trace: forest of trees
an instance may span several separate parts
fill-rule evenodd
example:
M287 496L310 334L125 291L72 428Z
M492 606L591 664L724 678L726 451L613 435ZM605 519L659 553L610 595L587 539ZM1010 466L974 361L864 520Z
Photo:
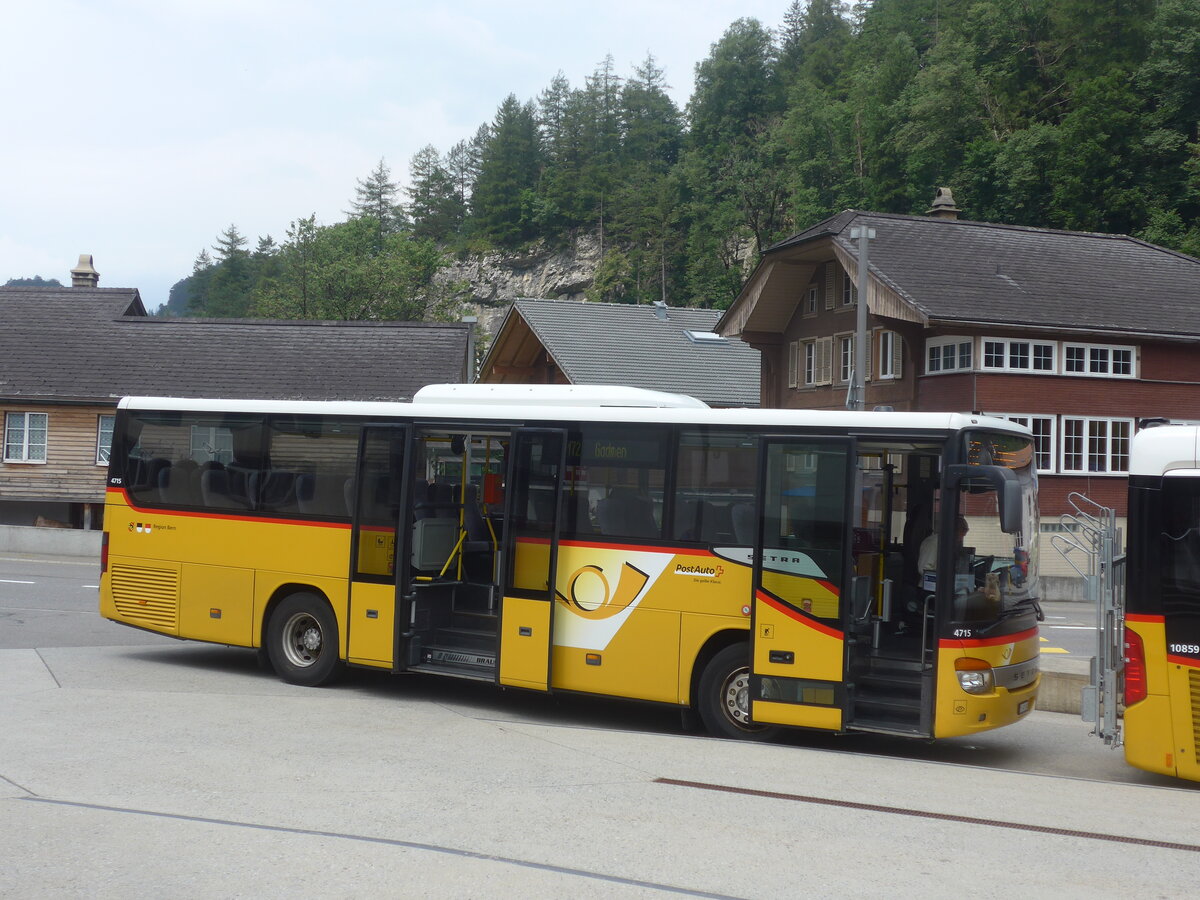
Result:
M461 288L435 287L431 277L456 253L517 250L535 241L558 247L582 229L598 235L605 253L591 293L598 300L724 307L733 299L759 251L845 208L923 214L939 186L950 186L967 219L1130 235L1200 256L1200 5L1193 0L878 0L851 5L830 0L795 0L775 29L749 18L733 22L696 68L690 101L681 111L667 94L666 76L651 56L623 78L606 57L580 87L559 75L534 99L504 98L492 120L445 152L428 145L410 160L407 188L398 187L385 162L359 183L346 221L329 226L297 218L281 245L262 237L254 250L232 225L196 261L194 272L174 287L166 314L330 318L438 318L458 310Z

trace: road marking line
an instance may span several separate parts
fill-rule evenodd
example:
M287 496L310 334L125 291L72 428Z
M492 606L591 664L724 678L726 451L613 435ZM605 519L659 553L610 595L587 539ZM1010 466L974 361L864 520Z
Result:
M1071 652L1063 648L1051 647L1040 647L1040 653L1045 654L1068 654ZM1047 643L1049 639L1039 636L1039 641L1042 643Z
M96 585L86 584L81 586L84 588L95 589L99 589L99 585Z
M1095 630L1097 626L1087 625L1048 625L1047 628L1070 630Z
M0 583L19 584L27 584L31 585L37 583L33 581L0 579Z

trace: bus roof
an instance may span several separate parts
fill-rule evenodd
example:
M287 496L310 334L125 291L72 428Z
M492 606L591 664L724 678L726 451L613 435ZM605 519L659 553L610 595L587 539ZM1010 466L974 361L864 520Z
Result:
M1200 426L1165 424L1143 429L1135 434L1131 444L1129 468L1129 475L1159 476L1171 473L1195 475L1200 459Z
M435 389L419 402L323 401L299 401L142 397L124 397L119 403L119 409L341 416L384 419L395 417L429 421L461 422L465 420L504 423L547 420L714 425L760 429L808 427L858 432L864 429L918 433L951 432L977 427L1029 436L1027 427L1002 419L969 413L740 408L712 409L703 404L656 407L600 404L592 397L593 405L564 405L562 386L534 386L508 399L502 395L491 400L471 398L471 391L455 391L457 401L443 401ZM677 398L683 395L661 395Z

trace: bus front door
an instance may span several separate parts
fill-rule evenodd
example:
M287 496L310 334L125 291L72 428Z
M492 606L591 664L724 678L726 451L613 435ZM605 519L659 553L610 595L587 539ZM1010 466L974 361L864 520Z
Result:
M351 570L346 657L350 663L398 671L404 668L398 649L401 625L408 621L402 601L407 591L402 583L407 576L407 566L400 566L398 578L396 560L409 558L409 528L399 528L400 521L407 522L409 517L411 475L410 428L402 425L369 425L363 428L356 476L347 482L345 492L353 504L353 525L351 539Z
M558 529L566 462L566 432L562 429L516 429L510 446L505 496L505 521L501 567L501 603L499 625L498 680L500 684L544 691L549 689L558 542Z
M853 479L855 443L850 438L765 438L761 443L751 626L751 718L755 722L838 730L843 726L845 654L843 607L847 601L849 512Z

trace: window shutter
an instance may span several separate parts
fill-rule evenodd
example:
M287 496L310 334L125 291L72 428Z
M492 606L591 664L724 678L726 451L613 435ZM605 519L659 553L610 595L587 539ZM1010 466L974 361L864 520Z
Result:
M816 359L814 383L820 385L829 385L832 381L832 371L833 337L827 337L816 340Z
M835 308L835 272L836 266L832 263L827 263L825 267L826 272L825 287L825 298L824 309L831 310Z
M794 389L797 385L797 371L798 349L798 342L792 342L787 346L788 368L788 379L787 386Z
M892 375L897 380L902 378L903 344L903 339L899 333L892 332Z

